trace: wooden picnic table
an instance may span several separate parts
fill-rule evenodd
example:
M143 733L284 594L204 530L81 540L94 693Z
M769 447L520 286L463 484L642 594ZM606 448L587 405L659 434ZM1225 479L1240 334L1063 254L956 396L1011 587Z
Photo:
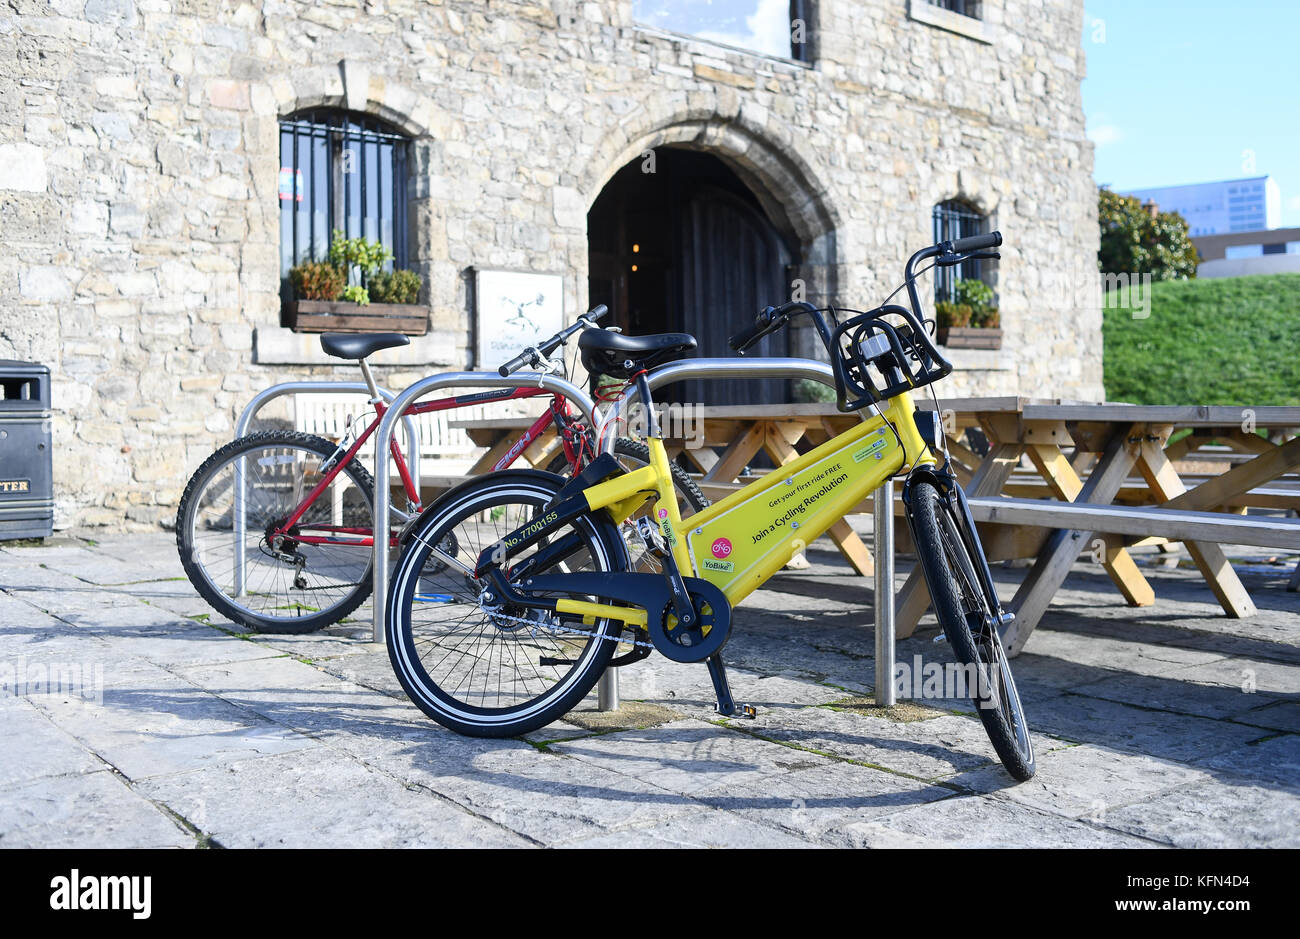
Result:
M1004 638L1012 655L1019 652L1076 560L1087 550L1099 561L1129 605L1153 604L1154 592L1127 550L1134 545L1182 541L1228 616L1250 616L1256 609L1219 545L1252 544L1300 550L1300 519L1246 516L1248 509L1300 510L1300 480L1286 478L1300 467L1300 408L1170 407L1086 404L1003 396L938 400L952 457L991 561L1032 557L1034 564L1007 607L1017 616ZM763 455L779 466L856 424L859 415L840 413L832 403L695 408L686 427L667 422L669 455L685 457L698 470L700 487L712 499L719 499L748 481L747 468ZM454 423L487 450L471 473L491 468L531 419L505 418ZM919 566L906 581L897 599L896 630L900 639L913 633L930 600ZM827 534L860 575L873 572L872 557L847 521L840 521ZM1239 457L1224 473L1188 472L1200 449L1214 442L1228 445ZM523 455L531 464L545 466L559 446L552 435L534 442ZM976 453L965 433L970 427L981 431L989 446L984 456ZM927 395L916 395L918 408L935 407ZM910 543L905 526L897 527L900 543ZM1269 439L1250 432L1250 427L1270 432ZM857 510L870 512L869 498ZM1291 587L1300 582L1300 566Z

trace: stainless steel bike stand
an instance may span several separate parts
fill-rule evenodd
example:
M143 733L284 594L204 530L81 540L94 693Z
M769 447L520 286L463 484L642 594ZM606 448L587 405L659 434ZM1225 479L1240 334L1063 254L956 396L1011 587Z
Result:
M514 388L537 386L546 391L561 395L575 404L590 427L599 427L598 416L593 401L586 393L565 379L550 375L520 372L504 378L495 372L450 372L424 378L407 387L393 399L375 434L376 459L374 474L375 484L373 513L374 519L389 519L391 506L389 445L399 419L410 420L405 411L413 402L430 393L441 389L477 387ZM376 521L373 561L373 642L383 642L387 592L390 578L387 528L382 538ZM412 472L418 487L420 478Z
M794 358L699 358L669 363L650 372L646 379L651 390L683 380L712 378L735 379L804 378L835 388L834 373L828 364L813 360ZM877 556L875 569L876 673L877 703L881 703L882 687L886 688L890 704L894 704L891 676L882 685L881 674L892 676L894 656L893 537L892 483L877 492L874 547ZM626 414L638 393L634 384L615 404L600 445L605 452L613 452L619 422ZM601 710L613 710L619 706L618 669L607 669L598 686L598 702ZM882 506L885 523L881 524Z
M875 586L874 603L875 625L875 700L877 706L893 706L896 702L893 677L895 652L894 555L894 522L893 505L894 483L891 478L875 493L873 509L873 545L875 553Z
M368 398L371 393L368 386L361 382L294 381L272 385L256 395L243 410L235 425L235 440L246 436L253 419L259 410L272 400L283 396L301 393L365 394ZM235 596L242 596L245 588L246 530L244 477L244 459L241 458L236 468L236 490L234 502L235 565L234 584ZM408 444L408 464L414 479L419 479L419 445L418 432L414 421L408 414L404 420L405 434ZM379 388L379 394L390 404L396 397L390 390Z

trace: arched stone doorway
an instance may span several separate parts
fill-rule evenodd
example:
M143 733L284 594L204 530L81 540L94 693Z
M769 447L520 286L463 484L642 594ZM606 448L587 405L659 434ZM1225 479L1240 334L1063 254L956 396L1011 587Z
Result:
M748 323L759 308L788 300L801 263L799 243L772 220L762 202L736 172L718 156L702 150L663 146L624 165L606 184L588 211L590 304L608 303L612 322L630 335L679 330L696 336L702 356L731 356L726 339ZM791 398L785 381L686 383L666 391L678 400L718 405L785 402ZM789 355L789 336L783 332L764 341L752 355Z

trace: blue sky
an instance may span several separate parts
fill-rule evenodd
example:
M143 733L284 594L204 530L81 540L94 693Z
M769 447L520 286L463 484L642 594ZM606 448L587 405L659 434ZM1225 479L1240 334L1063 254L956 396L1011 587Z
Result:
M1283 227L1300 227L1300 0L1239 0L1233 3L1187 0L1088 0L1083 40L1088 59L1083 98L1090 136L1096 144L1096 180L1119 190L1182 184L1258 175L1272 175L1281 189Z

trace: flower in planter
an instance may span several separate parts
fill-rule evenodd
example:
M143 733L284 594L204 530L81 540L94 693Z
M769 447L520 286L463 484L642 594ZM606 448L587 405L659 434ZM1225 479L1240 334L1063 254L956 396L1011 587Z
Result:
M289 275L295 294L299 299L330 302L338 300L344 293L346 279L343 271L334 265L323 262L305 262L290 269Z
M378 303L405 304L415 304L423 281L415 272L407 270L398 270L387 272L379 270L368 277L367 286L371 299Z

